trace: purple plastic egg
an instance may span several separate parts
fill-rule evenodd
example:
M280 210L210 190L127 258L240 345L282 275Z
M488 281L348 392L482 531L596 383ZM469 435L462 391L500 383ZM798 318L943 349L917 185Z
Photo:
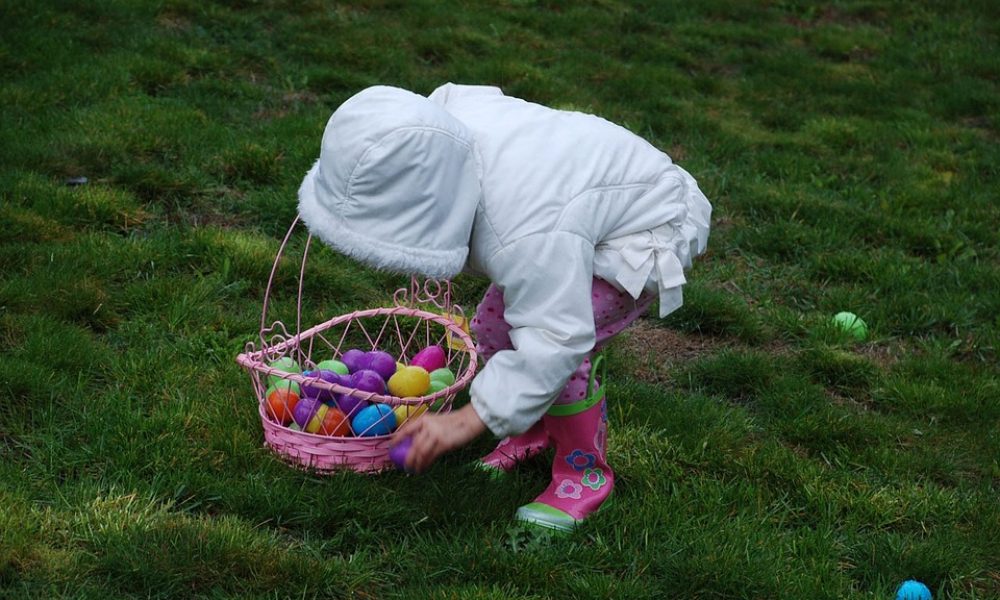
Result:
M367 353L368 364L365 368L376 372L385 382L397 371L397 366L395 358L389 353L382 351L375 350Z
M405 437L397 445L390 447L389 454L390 459L399 470L406 470L405 462L412 444L412 437Z
M301 387L304 396L314 397L325 403L334 402L335 394L331 391L308 382L304 382ZM327 370L319 370L321 371L312 372L309 379L321 381L328 383L339 384L343 384L340 374Z
M382 395L386 393L386 385L384 381L376 372L369 370L360 370L349 376L342 384L365 392L369 392ZM350 416L367 407L371 403L358 396L347 394L340 394L337 399L337 404L341 411Z
M348 368L351 373L362 370L367 368L369 359L367 353L356 349L350 349L341 356L340 361Z
M365 392L371 392L382 395L386 393L386 384L384 379L375 371L365 369L352 374L349 381L350 386Z
M312 397L303 397L295 406L292 417L295 423L304 430L307 426L309 422L317 412L322 403L319 399Z
M355 414L369 405L369 402L359 397L348 394L342 394L337 397L336 403L338 408L348 417L352 417Z

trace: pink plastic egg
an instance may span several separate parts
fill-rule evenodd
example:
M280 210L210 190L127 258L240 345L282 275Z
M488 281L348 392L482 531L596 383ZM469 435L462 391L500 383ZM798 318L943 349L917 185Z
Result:
M423 368L429 373L445 367L447 363L447 357L445 351L439 346L434 345L426 347L417 353L410 361L410 366L418 366Z

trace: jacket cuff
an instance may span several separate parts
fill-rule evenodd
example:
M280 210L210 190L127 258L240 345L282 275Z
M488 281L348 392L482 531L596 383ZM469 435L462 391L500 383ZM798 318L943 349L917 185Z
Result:
M471 403L476 413L494 436L498 438L502 438L510 435L510 421L502 418L491 411L487 403L475 393L470 393Z

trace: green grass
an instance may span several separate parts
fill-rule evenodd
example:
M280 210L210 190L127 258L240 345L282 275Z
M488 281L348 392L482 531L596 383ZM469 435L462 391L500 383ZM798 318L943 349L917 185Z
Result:
M1000 88L1000 23L990 2L713 2L507 1L495 3L279 0L9 1L0 10L0 361L0 598L120 598L889 598L902 579L922 579L939 598L980 599L1000 597L1000 235ZM684 308L653 327L698 350L653 355L625 334L610 349L611 459L621 482L607 511L566 540L534 535L510 522L513 510L545 487L547 465L535 460L507 482L495 482L465 465L491 445L486 438L446 459L424 477L305 474L287 467L265 450L249 384L233 358L255 334L271 261L295 210L296 189L317 154L324 123L337 105L364 86L383 82L427 93L444 81L500 85L509 94L618 121L667 151L697 177L716 208L710 251L693 270ZM404 279L371 271L316 246L308 264L304 322L385 302ZM297 268L292 256L277 271L275 317L293 315ZM841 309L859 313L871 326L870 340L852 343L827 324ZM486 282L464 278L459 299L471 309ZM652 376L648 366L670 365L668 376Z

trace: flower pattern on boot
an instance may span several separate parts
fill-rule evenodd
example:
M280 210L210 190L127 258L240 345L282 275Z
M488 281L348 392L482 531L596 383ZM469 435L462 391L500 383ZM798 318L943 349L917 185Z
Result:
M583 486L569 479L563 479L555 493L556 496L563 499L573 499L580 500L583 489Z
M596 492L608 482L601 468L587 468L584 473L580 483Z
M575 471L583 471L594 466L596 461L596 456L591 453L586 453L579 449L576 449L564 459Z

